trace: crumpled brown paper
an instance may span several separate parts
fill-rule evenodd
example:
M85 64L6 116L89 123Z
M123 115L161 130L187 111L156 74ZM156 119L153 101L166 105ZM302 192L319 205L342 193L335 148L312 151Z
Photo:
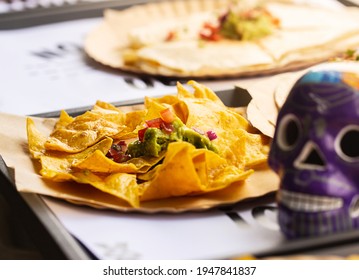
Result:
M246 114L248 119L252 125L265 135L272 138L274 135L277 118L279 111L285 100L291 88L294 84L304 73L310 69L310 68L299 71L284 73L264 78L259 79L256 81L251 80L238 82L237 86L241 88L246 89L252 98L247 107Z

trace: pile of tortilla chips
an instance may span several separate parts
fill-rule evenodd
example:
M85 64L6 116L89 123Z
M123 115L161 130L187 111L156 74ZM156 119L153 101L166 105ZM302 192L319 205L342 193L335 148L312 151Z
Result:
M41 163L40 173L44 179L60 182L73 181L91 186L127 202L131 207L139 207L141 202L158 199L202 194L226 188L235 184L239 186L254 172L256 167L266 162L270 139L254 132L253 128L246 119L231 108L225 106L212 90L194 81L187 82L193 89L193 93L179 82L177 87L179 93L158 98L145 98L144 109L126 113L108 103L98 101L92 109L77 117L71 117L63 110L50 136L41 135L31 118L27 118L27 130L29 150L32 157ZM117 163L106 156L113 143L122 140L128 143L136 139L138 130L142 128L146 120L157 118L162 110L170 107L187 127L201 131L214 131L218 137L212 141L219 151L218 153L205 149L196 149L192 144L185 142L172 142L160 157L144 157L134 158L122 163Z

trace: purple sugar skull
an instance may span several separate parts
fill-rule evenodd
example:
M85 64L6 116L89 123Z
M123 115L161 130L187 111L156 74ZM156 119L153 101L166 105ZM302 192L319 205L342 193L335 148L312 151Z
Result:
M281 183L278 193L278 217L281 230L287 238L295 238L325 235L359 228L359 62L343 62L339 63L331 62L313 68L305 74L295 83L278 115L275 133L269 156L269 165L280 177Z

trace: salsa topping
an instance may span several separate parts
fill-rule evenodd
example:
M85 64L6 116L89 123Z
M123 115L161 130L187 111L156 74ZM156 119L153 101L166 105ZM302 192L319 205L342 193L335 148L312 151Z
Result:
M122 140L117 143L113 144L112 145L106 156L111 159L118 163L121 163L126 161L130 159L130 156L126 153L127 149L127 145L125 141Z
M199 35L201 39L211 41L219 41L221 38L220 31L220 27L221 26L212 24L213 23L206 22L205 24L204 22L203 28L200 30Z
M273 16L268 10L261 6L257 6L248 8L234 6L218 17L216 24L206 22L203 24L203 28L199 33L199 37L204 40L213 41L217 41L223 38L238 40L255 40L273 33L274 30L279 27L279 19Z

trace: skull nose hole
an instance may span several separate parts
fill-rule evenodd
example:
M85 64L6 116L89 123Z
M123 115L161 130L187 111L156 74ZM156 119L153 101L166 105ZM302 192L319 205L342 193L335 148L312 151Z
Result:
M326 167L326 163L325 159L319 149L313 142L308 142L304 147L302 151L294 163L295 166L300 169L322 170Z
M306 159L302 162L305 164L308 164L321 166L325 166L325 163L323 159L319 153L315 150L312 150L308 155Z

